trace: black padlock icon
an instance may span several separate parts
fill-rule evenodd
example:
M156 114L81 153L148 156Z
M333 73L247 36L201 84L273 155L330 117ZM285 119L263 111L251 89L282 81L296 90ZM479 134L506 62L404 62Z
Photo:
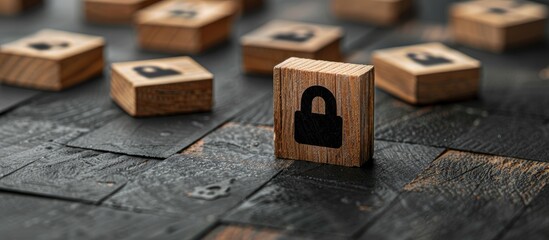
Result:
M142 76L150 79L155 78L170 76L176 75L180 75L181 73L175 70L171 69L163 68L156 66L138 66L140 67L135 67L133 68L138 74Z
M452 63L452 61L446 58L437 56L434 56L429 53L424 52L422 53L408 53L407 56L408 57L415 62L424 66L432 66L436 65Z
M45 51L53 49L61 49L69 47L71 45L67 42L48 42L42 41L44 42L38 42L30 43L28 46L36 50L43 51Z
M295 126L294 137L295 141L302 144L333 148L339 148L342 146L343 128L343 122L341 117L337 115L337 106L335 97L327 88L320 86L313 86L306 89L303 94L301 100L301 110L295 112L294 125ZM325 114L312 113L312 106L313 100L317 97L323 98L325 105Z
M274 35L273 38L277 40L291 41L294 42L305 42L312 38L315 34L313 30L313 29L306 27L302 27L300 28L296 28L290 31L284 32L279 33Z

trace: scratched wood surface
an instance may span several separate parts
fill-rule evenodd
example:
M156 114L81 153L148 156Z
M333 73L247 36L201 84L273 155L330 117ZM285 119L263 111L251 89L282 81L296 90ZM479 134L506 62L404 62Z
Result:
M417 0L415 17L399 25L384 28L338 20L329 14L329 0L268 0L266 6L258 11L243 15L235 24L231 40L205 52L191 56L215 75L213 112L150 118L131 118L109 98L109 68L99 77L58 93L44 92L0 85L0 239L353 239L548 239L549 163L549 36L543 43L499 54L472 49L454 43L445 25L447 21L446 9L453 0ZM346 31L342 47L347 63L369 64L373 51L384 48L438 41L482 61L484 68L478 99L440 105L411 106L380 90L375 93L375 144L374 161L360 168L349 168L278 159L273 155L273 118L272 77L241 74L239 38L274 18L340 26ZM139 50L132 26L109 26L86 23L79 1L48 0L45 5L18 16L0 17L0 43L7 43L46 27L106 37L108 63L178 56Z

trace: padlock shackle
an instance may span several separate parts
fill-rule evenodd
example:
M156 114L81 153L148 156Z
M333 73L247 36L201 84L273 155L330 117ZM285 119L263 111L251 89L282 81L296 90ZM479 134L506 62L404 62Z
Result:
M325 114L328 115L337 116L337 107L336 100L333 94L327 88L320 86L311 86L304 91L302 95L301 102L301 111L307 113L312 113L312 105L313 101L316 97L320 97L324 100L325 108Z

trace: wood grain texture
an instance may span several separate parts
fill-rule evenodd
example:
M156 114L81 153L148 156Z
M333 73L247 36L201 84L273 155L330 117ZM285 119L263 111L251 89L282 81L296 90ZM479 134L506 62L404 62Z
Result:
M375 220L376 216L384 210L398 194L399 189L410 181L444 150L423 146L376 141L372 165L361 168L352 168L304 162L296 162L237 208L228 213L222 220L236 223L266 226L278 228L345 236L351 236L368 223Z
M112 67L111 88L111 96L128 114L139 117L146 116L168 115L181 113L204 112L211 110L213 103L213 75L189 57L157 59L144 61L138 61L119 63L114 63Z
M275 160L272 155L272 139L273 133L271 129L237 125L230 124L218 130L194 145L181 155L169 158L147 171L131 182L105 202L106 205L128 210L153 212L165 215L172 215L208 223L204 228L214 224L221 215L238 204L277 174L288 165L289 161ZM233 179L228 195L214 200L206 200L194 198L189 195L195 187L204 186L224 181Z
M404 191L392 205L376 222L369 226L362 239L462 239L466 238L483 239L493 239L511 223L547 184L549 179L547 163L531 162L509 158L453 151L448 151L434 162L415 179L404 187Z
M376 77L376 85L380 88L412 104L430 104L439 102L460 100L473 98L477 96L479 89L481 74L481 62L439 43L429 43L423 44L379 50L373 53L373 64L377 66Z
M41 239L45 240L62 239L108 239L112 238L121 239L190 239L204 230L199 219L183 219L144 213L135 213L116 210L108 208L43 198L32 197L7 193L0 193L0 214L5 217L0 218L0 235L6 239Z
M25 89L14 87L4 85L0 85L0 114L4 113L17 106L37 96L40 92L32 90Z
M274 84L275 153L277 157L348 166L360 166L371 158L372 154L373 137L374 77L373 66L348 64L295 58L291 58L275 67ZM323 125L319 123L299 123L295 112L302 112L306 114L318 113L323 114L331 114L330 118L340 118L342 122L341 128L332 137L341 140L340 144L331 146L300 141L297 133L300 128L304 130L305 137L312 140L319 139L326 136L313 136L319 132L329 133L325 129L336 126L336 122L332 120L333 125ZM324 96L320 102L321 96L302 97L313 87L322 88L335 98L330 100ZM306 104L310 106L311 110L303 109ZM301 101L312 101L306 103ZM330 105L328 101L333 101Z
M514 48L542 41L544 34L545 22L548 16L547 7L541 4L529 2L523 2L519 5L507 1L497 0L490 1L463 3L452 6L451 11L451 24L455 38L460 43L482 49L486 49L496 52L500 52L510 48Z
M124 185L129 180L157 164L158 160L151 160L100 152L62 147L39 146L37 150L33 149L20 155L11 157L5 160L19 164L29 162L30 164L19 170L14 172L0 180L0 189L21 192L93 203L98 203Z
M201 239L206 240L229 240L233 239L252 240L297 240L299 239L304 240L308 239L311 240L315 239L322 240L326 240L330 239L333 240L344 239L337 236L329 235L325 235L306 233L290 233L287 231L283 231L266 228L260 228L251 226L229 225L222 225L217 227Z
M468 151L514 157L545 162L549 160L549 151L545 147L549 142L549 122L545 120L510 117L504 116L492 115L479 121L468 131L456 139L448 146L455 149L460 149Z
M86 20L89 22L105 24L129 24L133 22L134 18L134 14L138 11L153 4L160 2L160 0L122 0L124 1L116 0L85 0L83 4L84 12Z
M482 119L489 115L488 113L482 110L460 106L452 105L433 107L427 107L384 125L376 130L376 139L419 144L433 146L445 147L449 146L458 138L466 133L476 124Z
M280 63L291 57L297 57L322 60L335 61L340 61L342 58L340 47L343 36L343 30L338 27L322 25L291 21L273 20L241 38L242 54L242 67L244 71L248 73L271 74L275 66Z
M104 65L103 54L104 42L103 38L86 35L46 29L35 34L13 42L2 45L0 49L0 81L5 84L45 90L59 91L101 74Z
M508 229L503 232L499 237L505 240L524 238L525 239L539 240L546 239L549 234L549 222L547 216L549 213L547 202L549 198L549 189L545 186L543 189L528 206L522 215L514 220L512 225L508 226Z
M384 26L394 25L404 18L411 9L414 2L407 0L332 0L331 5L333 14L342 19L363 22Z
M234 18L236 14L236 8L234 3L226 1L199 1L195 0L175 1L172 0L159 3L138 12L136 19L139 44L142 48L166 52L185 53L198 53L221 43L229 38Z

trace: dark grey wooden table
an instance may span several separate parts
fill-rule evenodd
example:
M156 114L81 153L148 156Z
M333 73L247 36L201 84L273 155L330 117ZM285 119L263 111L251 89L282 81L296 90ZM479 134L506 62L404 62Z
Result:
M502 54L493 54L453 44L446 28L448 0L417 0L416 17L394 28L381 28L336 20L330 14L326 0L272 0L263 10L241 17L230 41L193 58L215 74L215 110L210 113L135 119L122 112L109 98L109 68L104 76L59 93L39 92L0 85L0 239L324 239L549 239L549 84L549 42ZM348 168L277 159L273 156L272 77L242 75L240 68L238 37L275 18L304 21L342 26L347 31L343 48L348 62L369 63L371 52L376 49L421 42L441 41L482 61L485 69L481 93L477 100L442 105L415 107L406 104L380 91L376 92L376 137L374 162L362 168ZM108 42L108 61L113 62L174 56L142 51L137 48L133 27L92 25L83 21L79 1L49 0L45 6L20 16L0 18L0 43L9 42L44 28L51 28L104 36ZM217 184L230 187L229 195L209 201L192 196L194 188Z

